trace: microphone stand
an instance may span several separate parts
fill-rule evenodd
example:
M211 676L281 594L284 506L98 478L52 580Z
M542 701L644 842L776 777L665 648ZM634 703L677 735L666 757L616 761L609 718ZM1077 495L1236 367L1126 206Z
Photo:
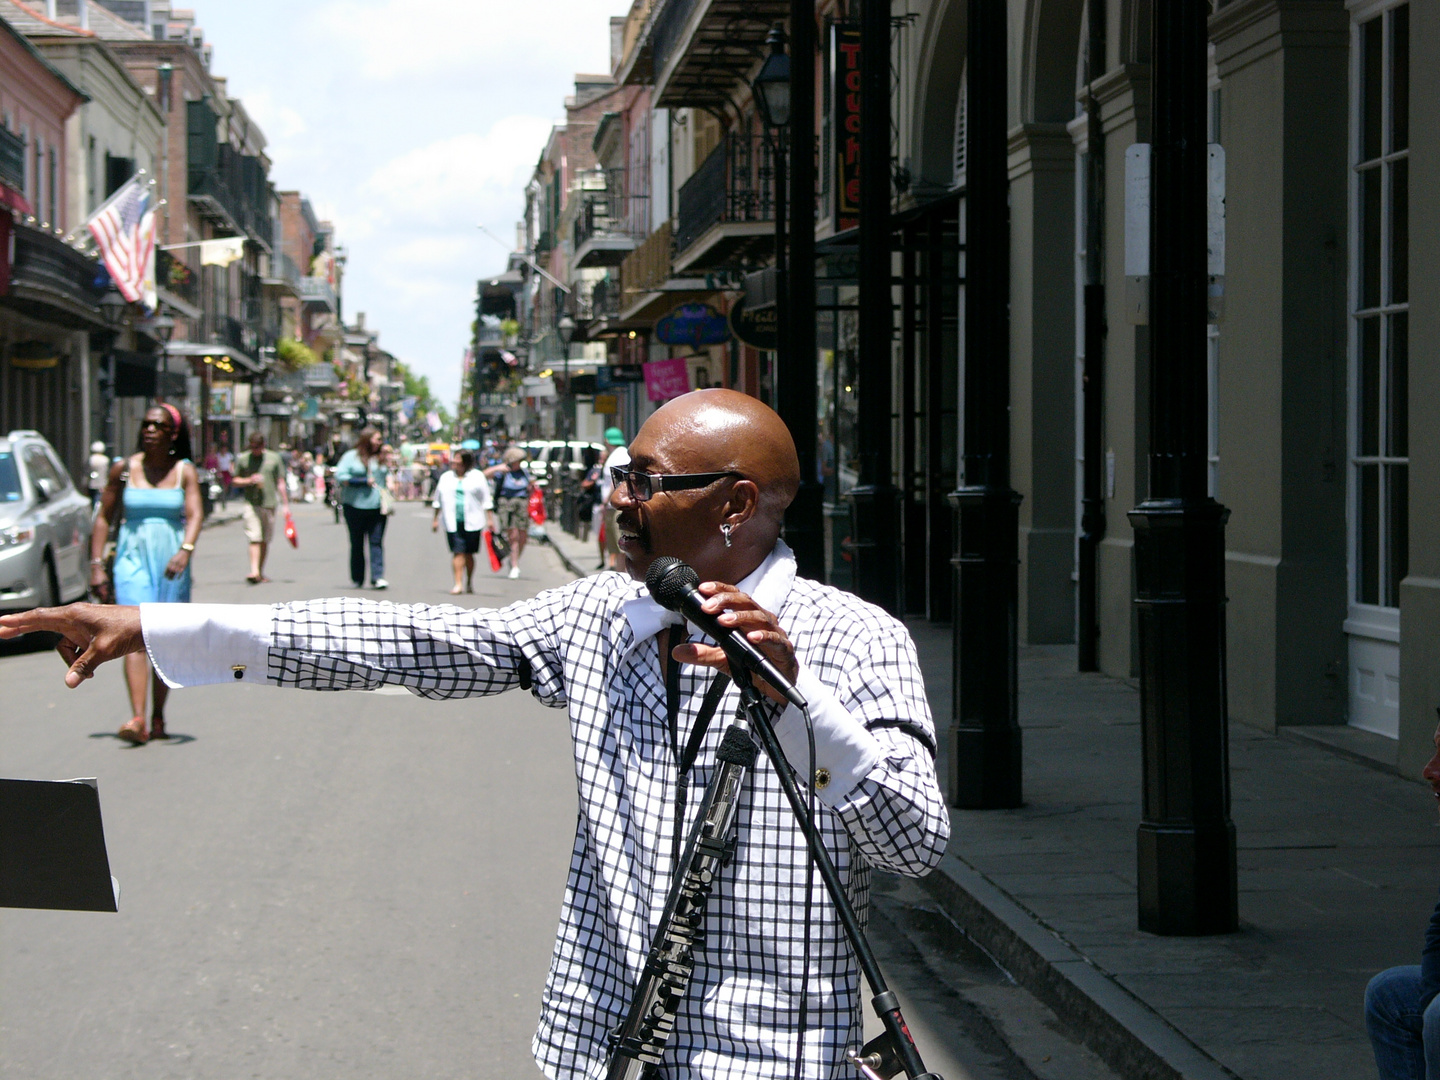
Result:
M872 992L871 1006L886 1029L890 1047L875 1046L884 1039L873 1040L858 1055L852 1050L846 1056L869 1080L885 1080L902 1070L912 1080L942 1080L938 1075L927 1071L901 1012L897 996L888 987L856 913L845 892L834 865L822 843L807 806L798 789L769 718L767 700L755 689L752 677L743 657L727 651L731 679L740 691L742 704L765 752L771 762L807 845L810 857L817 868Z

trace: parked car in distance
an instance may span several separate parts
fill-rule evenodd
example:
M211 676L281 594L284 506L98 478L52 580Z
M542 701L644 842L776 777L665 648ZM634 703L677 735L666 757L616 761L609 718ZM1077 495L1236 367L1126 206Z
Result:
M7 612L54 605L83 599L88 591L89 573L90 500L78 491L52 447L38 431L16 429L0 439L0 611Z

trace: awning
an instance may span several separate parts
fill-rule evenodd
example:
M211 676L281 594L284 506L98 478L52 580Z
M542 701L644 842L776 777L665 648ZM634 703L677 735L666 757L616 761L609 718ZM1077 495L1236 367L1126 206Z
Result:
M167 353L174 356L205 357L214 359L225 358L235 367L241 368L252 374L259 374L265 369L243 353L228 346L184 341L170 343L166 348Z

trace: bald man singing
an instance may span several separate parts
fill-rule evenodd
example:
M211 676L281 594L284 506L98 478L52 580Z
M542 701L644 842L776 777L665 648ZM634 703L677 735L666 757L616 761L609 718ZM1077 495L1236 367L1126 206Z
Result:
M937 866L950 829L934 771L934 730L912 641L898 620L849 594L796 576L794 556L780 538L783 515L801 480L794 444L781 419L757 399L714 388L688 394L663 406L640 428L612 494L627 573L605 572L497 610L385 603L347 598L264 606L150 605L130 608L77 605L0 618L0 636L58 630L72 688L114 657L147 648L159 675L173 687L238 680L309 689L373 689L388 683L429 698L487 695L524 685L545 705L566 709L572 730L580 811L558 935L532 1051L553 1080L604 1077L609 1035L623 1020L726 726L740 704L721 649L650 598L642 581L654 558L674 555L698 571L706 611L742 633L804 694L814 739L813 769L805 715L768 685L777 735L795 776L814 791L823 841L863 919L871 867L918 877ZM713 889L690 983L657 1073L668 1080L775 1080L798 1075L819 1079L851 1074L843 1053L861 1042L859 972L835 910L817 876L807 897L807 852L773 768L762 755L740 798L735 853Z

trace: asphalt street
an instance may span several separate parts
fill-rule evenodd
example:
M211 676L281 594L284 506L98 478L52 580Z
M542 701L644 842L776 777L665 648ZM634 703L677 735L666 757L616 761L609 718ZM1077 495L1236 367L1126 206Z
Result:
M394 692L320 694L226 685L173 692L167 714L172 740L136 748L113 737L129 714L121 674L114 664L75 692L64 688L59 658L41 647L0 650L0 729L5 741L3 775L46 779L98 777L111 867L122 888L119 914L0 910L0 1075L29 1080L208 1078L519 1078L539 1075L529 1051L550 954L573 833L575 804L566 721L525 694L437 703ZM1106 1071L910 884L882 878L870 935L932 1069L951 1079L1108 1078ZM267 568L273 583L247 586L245 542L237 523L203 531L193 564L196 602L261 602L356 593L349 583L345 529L314 505L297 507L298 550L281 543ZM474 595L450 597L449 555L422 505L401 503L386 538L389 593L362 593L395 601L498 606L572 579L553 550L532 543L517 581L479 571Z

